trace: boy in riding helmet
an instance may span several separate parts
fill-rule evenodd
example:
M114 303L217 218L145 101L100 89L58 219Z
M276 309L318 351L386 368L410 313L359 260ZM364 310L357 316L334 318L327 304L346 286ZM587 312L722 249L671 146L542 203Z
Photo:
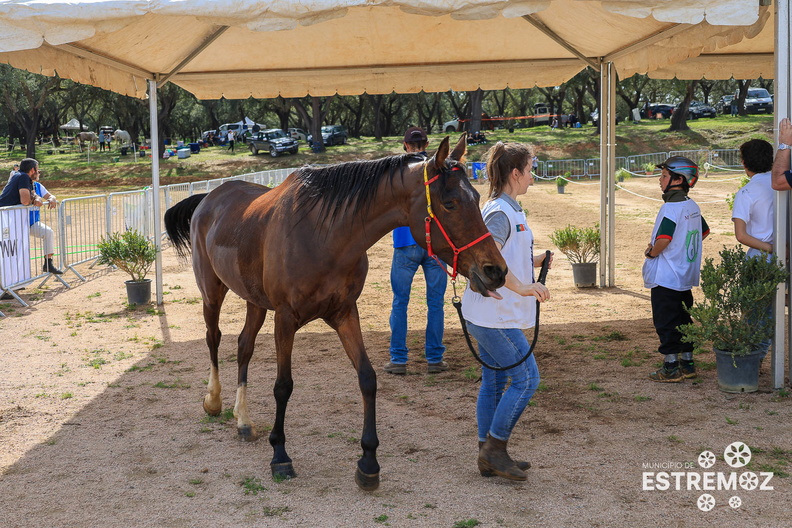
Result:
M688 192L697 182L699 169L696 163L682 156L673 156L656 166L662 170L659 182L664 202L656 218L650 242L644 253L646 258L643 267L643 276L645 287L650 288L653 322L660 341L658 352L664 355L664 366L648 376L651 380L659 382L680 382L684 379L697 377L692 355L693 344L682 342L678 326L693 322L685 307L690 308L693 303L692 288L699 285L701 263L702 241L709 235L709 227L701 214L699 206L688 196Z

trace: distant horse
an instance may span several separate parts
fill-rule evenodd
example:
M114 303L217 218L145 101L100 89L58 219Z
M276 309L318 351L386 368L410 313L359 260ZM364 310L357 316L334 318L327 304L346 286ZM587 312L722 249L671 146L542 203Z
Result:
M74 140L74 144L79 146L81 152L83 151L86 142L89 143L89 147L98 144L98 135L94 132L80 132L76 134Z
M132 139L130 133L124 130L115 130L114 135L114 141L118 143L119 149L123 147L128 147L132 146Z
M292 392L291 357L296 330L311 321L321 318L336 331L356 371L363 400L364 420L361 444L364 453L358 462L354 480L362 490L378 488L380 467L375 456L379 444L375 421L376 375L365 350L356 302L364 286L368 268L367 249L396 227L409 225L417 243L453 266L454 277L457 270L469 278L472 289L485 295L504 284L508 268L484 224L479 208L479 195L468 181L464 163L460 161L466 149L464 134L451 154L447 136L431 159L406 154L370 161L357 161L322 167L304 166L293 173L276 189L239 181L226 182L210 193L189 197L165 212L165 227L179 255L184 256L191 247L193 268L202 297L211 363L208 391L202 406L212 416L222 412L221 387L218 374L219 320L221 306L229 288L247 302L247 319L238 340L238 384L234 413L240 439L255 439L246 401L247 372L257 335L269 310L274 310L277 374L274 389L276 404L275 421L268 439L275 452L270 464L273 475L296 476L285 446L284 422L287 403Z

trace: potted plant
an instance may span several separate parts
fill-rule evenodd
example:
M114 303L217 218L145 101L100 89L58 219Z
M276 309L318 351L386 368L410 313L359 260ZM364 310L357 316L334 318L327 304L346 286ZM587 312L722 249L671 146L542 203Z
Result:
M753 392L758 390L759 365L767 350L767 345L773 331L773 320L770 314L778 284L784 282L786 273L775 257L770 258L765 254L748 258L740 246L733 248L724 248L720 253L721 261L716 265L712 258L707 258L701 273L701 283L704 300L693 305L689 312L696 323L679 326L684 341L693 343L699 349L711 344L715 352L719 388L725 392Z
M600 236L599 225L595 223L595 227L579 228L571 225L555 230L550 236L551 241L569 260L572 266L574 283L579 288L596 287L596 265L600 250Z
M649 176L653 175L657 165L651 162L646 162L643 166L646 175Z
M568 179L571 177L571 173L568 171L564 173L564 176L558 176L556 179L557 191L560 195L565 193L565 188L568 184L570 180Z
M111 265L129 274L133 279L126 281L128 304L133 305L148 304L151 300L151 279L145 278L156 258L157 253L156 246L146 236L135 230L129 230L124 232L115 232L102 239L97 246L100 255L97 261L100 264Z
M626 169L625 168L621 168L617 170L615 174L617 182L621 183L628 179L632 177L632 173Z

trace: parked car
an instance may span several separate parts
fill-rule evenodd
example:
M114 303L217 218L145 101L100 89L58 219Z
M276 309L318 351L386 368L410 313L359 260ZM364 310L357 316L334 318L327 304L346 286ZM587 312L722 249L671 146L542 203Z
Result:
M773 99L771 94L765 88L749 88L746 97L744 105L746 113L750 114L763 113L772 114L774 110ZM735 98L738 94L736 91Z
M299 141L308 141L308 133L302 129L298 128L288 128L288 135L293 138Z
M329 146L340 144L346 144L348 135L344 127L340 125L328 125L321 127L321 132L324 145ZM308 143L312 143L313 139L312 135L309 135L307 139Z
M669 118L673 113L676 107L675 105L659 103L653 103L644 106L641 111L641 117L646 119L663 118Z
M268 151L272 157L276 157L285 152L293 154L298 154L298 145L297 140L288 136L281 129L269 129L250 136L247 140L250 150L253 155L257 155L260 151Z
M723 95L716 104L716 111L721 114L731 113L731 105L735 95Z
M689 106L688 117L692 119L696 119L702 117L708 117L712 118L716 117L717 113L716 109L709 105L702 102L696 101L692 101Z
M455 118L443 124L443 131L447 133L456 132L460 130L460 124L458 119Z

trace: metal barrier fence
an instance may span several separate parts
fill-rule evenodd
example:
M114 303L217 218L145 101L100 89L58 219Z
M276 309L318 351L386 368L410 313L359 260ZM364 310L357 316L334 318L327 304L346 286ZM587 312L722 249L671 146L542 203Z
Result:
M639 173L644 171L646 165L651 164L654 171L654 165L660 164L670 156L665 152L655 153L627 156L627 164L625 168L630 171Z
M726 168L737 169L742 168L740 153L738 149L714 149L710 152L709 163L714 166Z
M544 164L543 176L547 178L554 178L560 176L566 176L567 171L570 178L580 178L586 176L586 164L584 159L574 159L570 160L547 160Z
M669 151L669 157L676 156L683 156L693 161L701 167L703 168L704 164L710 162L710 150L678 150L676 151Z

